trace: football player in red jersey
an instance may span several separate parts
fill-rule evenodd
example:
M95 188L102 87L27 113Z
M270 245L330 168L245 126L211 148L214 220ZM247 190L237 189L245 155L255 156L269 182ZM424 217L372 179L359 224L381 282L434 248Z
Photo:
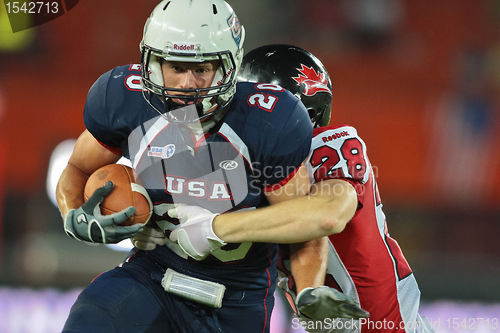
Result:
M326 284L341 291L358 305L369 312L371 316L349 323L338 321L337 328L343 328L342 332L431 332L432 328L419 314L420 292L414 276L398 244L389 234L375 177L367 153L366 146L354 127L346 125L330 125L332 88L329 76L321 61L305 49L289 45L267 45L250 51L243 59L239 80L254 82L271 82L287 89L303 102L307 109L314 126L311 154L306 166L312 182L324 191L336 191L333 181L337 180L348 184L357 193L357 208L354 215L341 232L330 235L328 262L326 272ZM293 298L292 304L304 315L327 316L329 308L339 305L325 287L313 288L307 286L323 276L323 271L316 271L317 275L312 274L310 267L319 267L320 256L303 246L291 245L289 254L286 248L281 259L281 279L279 286ZM323 323L305 322L306 328L313 330L320 329Z

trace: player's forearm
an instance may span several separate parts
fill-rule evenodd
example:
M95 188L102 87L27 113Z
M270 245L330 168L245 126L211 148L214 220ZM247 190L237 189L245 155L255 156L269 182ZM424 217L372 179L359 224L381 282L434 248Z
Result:
M83 189L88 178L88 176L80 170L71 164L68 164L61 175L56 190L56 198L61 215L65 216L69 210L80 207L84 203L83 193Z
M56 190L56 197L60 211L63 216L71 209L80 207L84 203L83 192L84 186L90 174L104 165L114 163L118 160L120 156L112 152L99 143L92 135L89 131L85 130L76 141L74 149L69 161L60 178Z
M289 200L285 202L252 211L238 212L223 214L216 217L213 223L214 232L222 239L227 242L234 243L238 243L247 241L258 242L289 243L302 242L321 237L332 232L330 225L333 223L328 216L327 212L323 208L325 201L317 198L302 198Z
M291 270L295 283L297 294L305 288L308 287L318 287L324 284L327 263L328 249L328 237L323 237L321 238L302 243L294 244L290 244L290 258Z
M225 242L236 243L248 241L257 242L294 243L307 241L342 231L355 212L357 201L356 193L351 185L342 181L337 181L329 184L324 183L321 188L317 186L312 189L309 196L293 198L267 207L251 211L229 213L217 216L213 223L214 232Z

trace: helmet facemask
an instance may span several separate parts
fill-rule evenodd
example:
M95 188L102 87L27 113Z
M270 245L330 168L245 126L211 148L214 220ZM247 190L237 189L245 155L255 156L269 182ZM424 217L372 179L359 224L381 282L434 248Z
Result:
M230 51L223 51L215 53L210 53L200 54L194 53L190 54L184 53L167 52L158 50L142 44L142 83L144 88L143 93L146 99L154 109L163 114L168 112L173 109L184 106L184 105L173 102L172 99L176 99L188 101L195 101L198 112L198 119L178 119L178 115L172 120L183 122L195 121L206 122L222 109L225 109L231 100L236 88L234 83L236 79L235 76L236 61ZM161 65L162 60L170 61L191 62L217 61L217 69L213 80L209 87L203 88L185 89L169 87L164 86ZM154 102L155 96L161 103L161 109L157 107L158 102Z
M326 126L329 124L331 116L331 105L332 97L330 92L319 92L312 96L308 96L304 94L305 89L304 84L300 84L297 92L293 95L302 101L308 112L309 116L314 128Z
M245 31L231 7L224 0L163 0L155 8L145 24L143 36L140 46L141 51L142 77L143 93L147 101L159 112L167 116L172 109L183 105L176 104L174 100L189 101L196 101L198 112L198 120L204 125L221 120L236 91L236 76L241 64ZM202 63L208 61L214 61L218 64L213 80L207 88L185 89L165 86L161 65L162 60L174 62L181 62ZM186 121L175 117L174 121Z

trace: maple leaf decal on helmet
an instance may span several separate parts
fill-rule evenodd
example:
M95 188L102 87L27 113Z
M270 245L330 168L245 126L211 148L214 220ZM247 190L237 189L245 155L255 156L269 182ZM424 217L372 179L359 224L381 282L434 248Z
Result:
M325 92L332 93L328 86L328 81L326 76L321 72L316 73L313 67L308 67L302 64L301 65L301 69L297 68L300 74L296 77L291 78L296 81L298 85L303 85L303 90L302 94L306 96L312 96L319 92Z

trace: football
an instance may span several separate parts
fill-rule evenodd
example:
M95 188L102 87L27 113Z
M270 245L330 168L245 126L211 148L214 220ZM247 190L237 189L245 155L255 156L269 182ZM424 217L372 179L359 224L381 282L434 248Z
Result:
M136 210L135 214L130 218L119 225L125 226L147 222L151 216L153 208L151 200L144 187L137 184L135 175L133 169L127 166L120 164L110 164L102 167L95 171L87 180L84 190L84 200L86 201L94 192L97 188L101 187L108 181L112 181L114 185L113 190L104 199L100 206L102 215L107 215L118 212L130 206L134 206Z

